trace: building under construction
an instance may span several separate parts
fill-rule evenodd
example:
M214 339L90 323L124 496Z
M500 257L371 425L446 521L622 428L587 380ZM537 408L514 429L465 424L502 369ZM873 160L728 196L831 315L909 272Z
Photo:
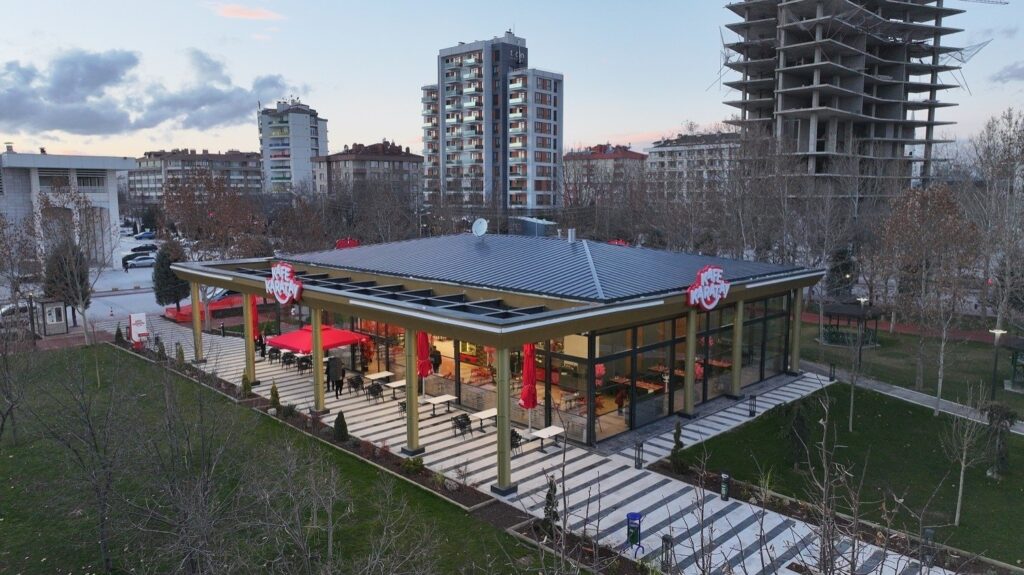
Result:
M943 25L945 20L964 11L944 6L943 0L746 0L726 4L742 21L726 26L741 38L725 45L727 57L722 64L740 73L741 78L725 84L739 91L741 98L726 103L739 109L738 117L730 121L747 133L755 132L776 135L780 146L795 155L798 172L821 177L859 176L863 180L903 185L913 178L928 179L934 145L943 141L936 139L935 127L953 123L936 120L936 109L954 104L938 100L939 91L958 86L942 82L940 73L958 70L957 49L943 44L943 37L961 30Z

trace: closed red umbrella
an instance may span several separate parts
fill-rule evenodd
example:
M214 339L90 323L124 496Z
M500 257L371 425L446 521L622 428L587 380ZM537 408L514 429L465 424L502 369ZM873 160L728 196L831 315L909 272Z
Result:
M250 299L251 326L254 339L258 338L260 333L259 326L257 297L253 296Z
M421 377L426 377L431 373L432 367L430 357L430 347L429 336L426 332L420 331L417 337L417 360L416 373Z
M528 410L528 427L532 431L532 410L537 407L538 403L537 399L536 380L535 347L533 343L528 343L523 345L523 363L522 386L521 395L518 404L523 408Z

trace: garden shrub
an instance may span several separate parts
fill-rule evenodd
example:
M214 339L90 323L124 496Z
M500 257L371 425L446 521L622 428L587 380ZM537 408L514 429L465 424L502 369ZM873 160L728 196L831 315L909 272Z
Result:
M342 442L347 441L349 437L346 420L342 411L339 411L334 424L333 432L335 441Z

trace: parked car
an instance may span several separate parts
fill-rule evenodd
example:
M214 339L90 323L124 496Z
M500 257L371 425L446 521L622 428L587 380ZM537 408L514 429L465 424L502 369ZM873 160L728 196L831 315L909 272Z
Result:
M142 255L131 260L127 262L127 267L131 268L152 267L155 265L155 257L147 255Z
M16 304L12 303L0 307L0 317L11 317L17 315L24 315L29 313L30 307L27 302L20 302Z
M133 237L135 235L132 229L121 229L119 232L119 236L125 238Z
M139 240L152 240L156 238L155 232L151 231L144 231L134 236L134 239Z
M126 267L129 262L141 257L151 256L151 254L147 252L137 252L133 253L130 253L122 257L122 267Z
M153 244L144 244L139 246L133 247L130 251L134 253L141 253L155 252L159 249L157 245Z

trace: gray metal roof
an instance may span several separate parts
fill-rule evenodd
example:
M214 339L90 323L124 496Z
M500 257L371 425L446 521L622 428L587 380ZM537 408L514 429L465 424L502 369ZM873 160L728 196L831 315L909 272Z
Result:
M694 280L699 270L709 264L722 266L726 280L737 282L768 277L793 275L804 268L704 256L660 250L622 246L585 240L571 242L558 238L505 235L489 235L479 238L469 233L282 256L282 260L323 267L555 297L566 299L607 303L685 290Z

